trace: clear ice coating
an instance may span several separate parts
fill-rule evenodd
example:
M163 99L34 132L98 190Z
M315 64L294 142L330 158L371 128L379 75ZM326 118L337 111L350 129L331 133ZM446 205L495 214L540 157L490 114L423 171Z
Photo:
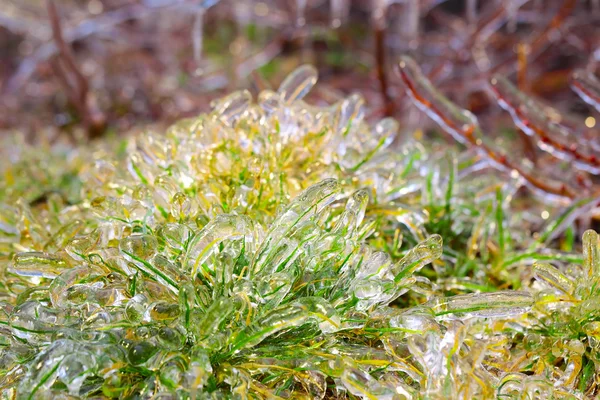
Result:
M485 135L476 116L470 111L455 104L435 87L413 59L404 55L399 62L399 74L405 84L405 91L415 105L457 141L471 148L486 160L485 162L504 172L521 178L521 182L530 188L534 194L568 204L571 200L582 197L582 192L588 194L581 189L577 190L572 183L560 174L553 175L551 179L542 179L525 157L514 157ZM554 135L558 131L564 134L568 129L563 125L551 121L546 112L532 99L522 94L505 79L496 76L490 82L500 105L509 111L517 125L530 136L539 136L538 146L556 157L570 161L576 168L593 173L600 172L597 168L597 158L587 147L597 146L594 141L586 140L584 146L575 143L568 145ZM545 129L555 131L551 133L545 133Z
M553 116L559 115L557 111L545 108L532 98L520 91L505 78L496 75L491 81L493 90L501 106L509 112L515 123L522 131L536 139L539 148L562 159L571 163L580 169L595 174L600 173L600 154L595 148L595 143L588 140L582 139L564 124L555 121Z
M571 85L573 89L584 101L593 106L596 110L600 111L600 80L591 72L583 70L576 70L573 74Z
M545 252L518 227L530 214L504 212L520 182L495 175L467 154L449 164L417 140L405 137L396 144L399 123L387 118L371 126L365 120L364 100L356 94L324 108L306 104L303 99L318 79L315 68L303 65L284 80L278 91L262 91L255 102L248 90L237 92L212 103L212 112L177 122L163 135L147 133L118 144L104 143L75 149L60 145L43 152L15 140L0 149L10 163L0 162L0 253L0 392L3 398L30 399L60 398L219 399L335 398L391 399L414 398L494 398L522 392L533 398L574 393L582 399L597 361L589 358L590 347L600 344L600 324L588 315L598 315L599 237L592 231L585 233L583 258L567 252ZM445 122L461 136L477 125L473 116L438 97L441 110L451 115ZM404 59L407 77L420 85L428 86L410 60ZM570 213L548 223L544 237L553 237ZM331 2L333 19L344 19L346 1ZM504 271L518 268L523 284L509 280ZM531 353L545 355L530 361Z

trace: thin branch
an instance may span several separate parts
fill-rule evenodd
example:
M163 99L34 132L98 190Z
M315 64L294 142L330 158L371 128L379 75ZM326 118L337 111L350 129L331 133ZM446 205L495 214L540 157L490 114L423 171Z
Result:
M505 155L500 153L482 140L480 136L480 131L475 117L465 110L461 110L440 94L436 90L422 73L415 62L405 56L400 63L400 75L406 87L407 92L417 106L435 121L447 132L460 142L470 147L476 148L480 153L488 158L493 164L510 173L514 170L532 188L561 199L572 199L577 197L575 190L563 183L557 186L543 180L526 171L523 167L510 161ZM439 105L433 102L441 103Z
M577 0L565 0L560 8L547 26L529 42L529 57L530 61L536 58L542 53L545 47L555 32L559 31L565 20L572 12L577 4ZM506 60L498 64L491 69L491 72L496 73L508 66L514 67L516 55L513 55Z
M517 46L518 59L517 64L517 79L520 90L524 91L528 91L529 87L529 82L527 78L528 57L529 47L527 43L519 43ZM530 138L521 128L518 132L524 147L525 153L532 161L535 165L537 162L537 154L535 150L535 147Z
M60 56L68 69L76 79L79 93L79 101L84 100L85 96L87 93L89 86L86 77L81 72L76 64L71 47L67 45L64 39L62 28L54 0L46 0L47 7L49 18L51 23L53 38L57 46Z
M493 91L501 107L508 111L511 115L515 124L525 132L539 139L539 147L555 157L571 162L573 166L596 175L600 174L600 155L592 153L590 144L578 140L575 134L565 126L553 123L541 107L534 100L518 90L507 80L501 77L494 77L491 82Z
M583 70L578 70L573 73L571 83L571 87L584 101L594 107L598 111L600 112L600 81L590 72Z
M55 71L62 85L64 86L70 101L77 110L87 130L89 138L93 138L101 135L105 128L106 124L106 120L103 114L94 107L89 97L89 85L87 79L80 70L75 60L72 50L64 39L61 23L54 0L46 0L48 14L51 24L54 41L59 51L60 61L55 64ZM73 76L74 82L69 81L69 76Z
M72 88L72 84L69 80L69 76L63 65L58 58L50 62L54 72L60 83L66 90L66 94L69 101L72 105L77 111L79 115L84 115L86 111L84 106L82 102L80 101L79 96Z
M386 117L392 115L394 111L394 105L389 94L389 87L386 69L386 31L385 12L382 10L376 10L373 15L373 24L375 28L374 32L375 38L375 56L377 75L381 95L384 105L385 113Z

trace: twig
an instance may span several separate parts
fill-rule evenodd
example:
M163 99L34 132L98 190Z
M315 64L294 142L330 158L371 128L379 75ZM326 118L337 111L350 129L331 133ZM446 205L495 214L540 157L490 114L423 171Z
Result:
M46 0L49 18L51 23L53 38L58 48L58 51L61 58L69 72L73 74L77 82L78 96L78 101L85 101L85 98L89 89L88 83L86 78L81 72L76 64L72 50L66 43L63 36L62 28L54 0Z
M564 22L566 18L570 15L577 3L577 0L565 0L560 8L548 25L530 42L528 51L530 60L535 59L543 51L544 45L546 45L554 32L558 30ZM507 66L514 66L515 56L513 56L491 68L491 72L495 73Z
M374 12L373 21L375 28L374 34L375 36L375 55L377 75L379 83L380 91L384 106L386 116L392 115L394 111L394 106L389 94L389 88L386 70L386 50L385 45L386 31L385 14L382 10Z
M62 28L54 0L46 0L48 14L51 24L54 41L58 49L60 59L60 63L56 62L55 70L59 79L63 85L72 104L78 111L86 128L90 138L94 138L100 136L103 132L106 126L106 120L103 114L92 105L89 96L89 85L87 79L82 73L78 67L71 49L64 39ZM75 82L70 82L68 76L73 76Z
M493 91L500 105L511 114L513 120L523 131L539 138L539 147L556 157L562 158L573 163L575 167L585 170L593 174L600 174L600 156L592 153L588 150L590 146L580 143L573 132L564 125L553 127L541 108L534 103L532 99L520 92L505 79L500 77L494 77L491 82ZM562 142L554 137L563 136L569 138L569 143ZM559 130L553 137L550 133ZM561 135L562 131L566 134Z
M152 11L168 7L166 6L149 9L143 6L135 5L117 10L105 13L93 19L84 21L74 28L70 29L62 33L63 40L67 43L71 43L77 40L80 40L108 29L133 18L142 18ZM23 83L27 81L34 72L38 64L43 62L54 56L59 50L55 42L48 42L39 47L28 57L21 62L16 72L11 76L6 87L9 92L13 92L19 90Z
M576 197L576 192L564 183L557 186L545 182L524 170L521 166L513 163L504 155L499 153L487 144L477 135L479 128L473 119L466 117L465 111L457 109L448 99L441 97L422 73L415 62L405 56L399 66L399 71L408 93L415 103L442 127L446 131L463 144L474 147L496 165L508 172L516 171L532 188L563 199L572 199ZM417 87L419 83L430 96L440 97L440 101L449 111L458 113L462 116L466 123L462 125L431 101L426 98L426 94L421 94Z
M77 95L71 88L71 84L69 81L68 75L61 64L58 59L54 59L51 63L55 76L57 77L61 84L66 90L66 94L68 98L69 103L76 109L79 115L85 115L85 110L82 103L79 100Z
M258 93L269 88L269 86L267 82L266 81L257 70L253 70L251 73L252 81L253 84L256 88Z
M600 81L591 73L584 70L578 70L573 73L571 82L571 86L576 93L587 103L591 105L600 112Z
M524 43L519 43L517 46L518 59L517 64L517 79L519 88L524 92L528 90L529 84L527 77L527 67L529 48L528 44ZM524 146L525 153L532 161L534 165L537 163L537 155L535 149L535 147L530 138L522 129L518 129L519 135Z

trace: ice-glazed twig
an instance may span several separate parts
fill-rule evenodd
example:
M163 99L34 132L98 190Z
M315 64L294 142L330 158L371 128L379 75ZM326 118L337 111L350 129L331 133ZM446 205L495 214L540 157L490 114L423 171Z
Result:
M595 77L593 73L583 70L576 70L573 75L571 82L571 87L584 101L591 105L600 112L600 80Z
M556 157L573 163L577 168L595 174L600 174L600 155L594 153L590 145L581 140L565 126L554 122L543 108L534 100L517 89L505 78L498 76L494 76L491 81L493 91L501 107L510 113L516 125L526 133L538 140L538 147Z
M552 19L528 44L528 50L529 59L532 60L538 57L544 50L548 44L549 41L553 39L557 32L559 32L561 27L566 19L571 13L577 3L577 0L565 0L560 8ZM504 68L509 66L514 67L516 57L514 54L513 56L498 64L491 69L492 72L498 72Z
M499 7L488 14L481 17L478 25L472 37L469 47L473 45L475 41L485 41L505 23L507 16L507 10L505 6L501 4ZM521 5L527 0L521 0L517 6Z
M519 43L517 46L518 60L517 75L518 87L523 91L527 91L529 87L529 82L527 78L528 57L529 47L526 43ZM524 146L524 150L528 158L530 158L535 165L537 159L537 154L535 150L535 146L532 142L531 138L520 129L518 131Z
M577 3L577 0L565 0L551 21L535 38L531 43L532 53L536 54L544 48L555 32L559 30L568 16L572 13Z
M63 67L58 66L56 70L73 106L77 109L90 137L96 137L102 134L106 126L106 120L104 116L94 105L89 96L89 85L87 79L80 70L76 62L70 46L66 42L63 35L60 19L54 0L47 0L46 3L54 40L59 52L59 60ZM74 82L69 81L69 76L73 77Z
M377 76L379 83L380 90L385 110L385 115L388 116L392 115L394 107L389 94L389 87L386 69L386 50L385 43L386 37L385 4L381 4L376 6L372 16L372 23L374 27L375 43L375 56Z
M72 73L76 80L80 99L85 96L85 92L89 89L87 79L81 72L74 59L74 56L69 45L65 42L60 21L60 19L54 0L46 0L49 18L51 23L53 39L57 46L59 54L67 69Z
M563 199L572 199L576 197L576 191L565 183L547 182L525 170L525 167L508 159L507 156L483 141L482 134L476 118L471 112L458 107L437 90L424 75L416 63L410 58L405 56L401 60L399 67L400 76L405 84L407 93L416 105L456 140L465 145L475 147L482 156L487 157L494 166L506 172L511 173L515 172L522 177L528 186L533 189L549 195Z
M73 28L67 29L63 32L64 41L68 44L77 40L81 40L96 34L108 31L117 25L132 19L141 19L152 13L171 7L181 6L185 1L167 1L154 5L150 4L144 5L136 5L128 6L112 11L106 12L95 18L86 20ZM29 56L22 61L16 71L11 77L5 87L9 91L13 92L19 90L35 71L38 64L43 62L53 57L59 50L55 42L49 42L40 46Z
M492 65L485 49L485 44L488 40L490 36L500 29L505 23L509 16L509 7L502 3L499 7L487 15L482 17L475 31L466 44L466 48L471 49L472 55L475 62L481 71L487 71ZM512 1L510 8L516 10L529 0L518 0L516 1Z
M473 26L475 23L477 16L477 6L478 0L467 0L466 5L466 13L465 11L467 21L469 25Z
M382 28L376 28L375 33L375 43L376 47L375 51L376 55L377 73L381 94L386 110L385 115L388 116L393 114L393 104L391 101L388 91L389 87L385 65L385 28L381 27Z

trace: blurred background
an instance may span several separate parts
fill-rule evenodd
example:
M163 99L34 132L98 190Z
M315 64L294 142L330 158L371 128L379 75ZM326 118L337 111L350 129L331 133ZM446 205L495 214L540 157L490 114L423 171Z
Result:
M210 100L234 90L247 87L253 92L276 87L289 72L304 62L316 65L321 81L309 100L319 103L333 103L353 91L366 97L370 119L395 115L406 131L428 130L433 126L410 102L395 68L402 53L412 55L438 89L479 117L484 128L492 134L515 129L507 113L503 112L490 93L489 77L496 73L506 76L524 92L549 103L586 129L597 129L594 110L568 87L575 68L596 74L600 57L600 0L361 0L52 0L0 0L0 130L6 133L17 130L32 137L45 131L94 139L106 135L120 135L150 126L163 127L182 117L210 110Z

